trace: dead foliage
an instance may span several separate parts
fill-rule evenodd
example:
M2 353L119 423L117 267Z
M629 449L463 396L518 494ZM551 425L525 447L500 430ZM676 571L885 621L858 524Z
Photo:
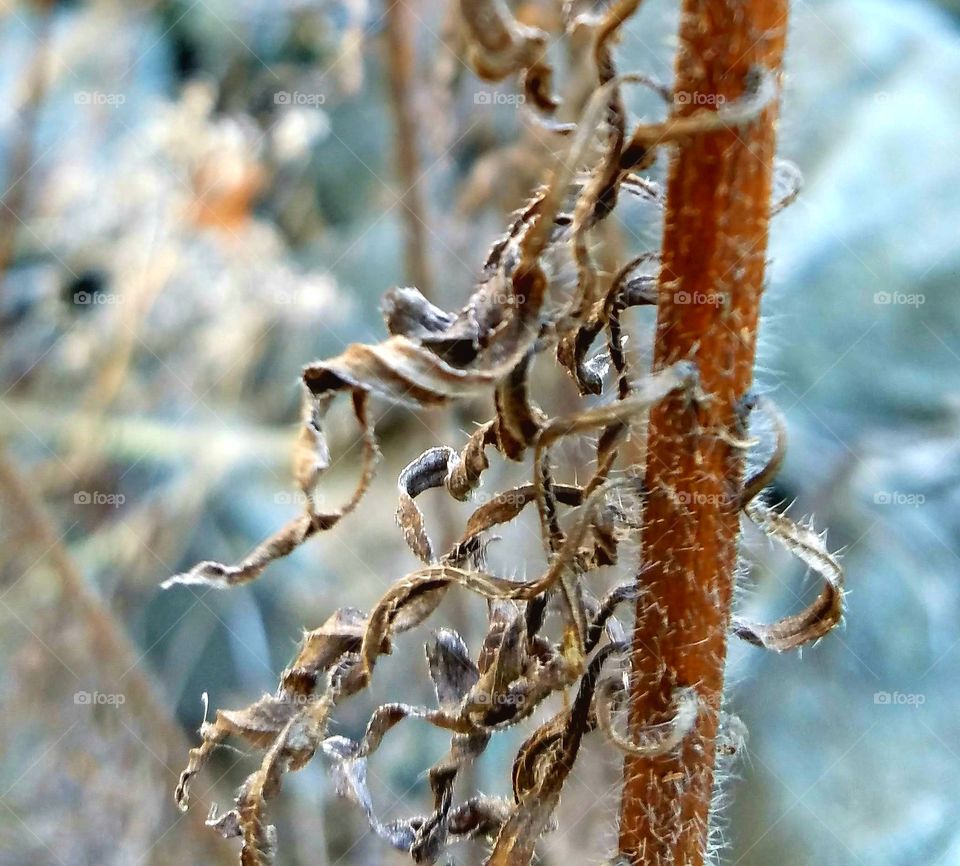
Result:
M423 567L394 581L369 613L344 606L304 639L274 693L239 711L220 711L204 726L175 792L178 805L187 809L191 780L226 739L239 740L264 755L226 813L211 812L208 823L226 837L241 837L243 866L273 864L278 840L267 811L285 776L323 752L340 794L362 809L376 835L421 863L436 863L449 844L468 837L490 841L488 864L528 864L552 817L584 736L599 729L614 747L631 754L658 755L677 749L698 718L696 684L677 684L672 716L622 733L618 721L627 700L624 674L608 660L625 652L624 632L614 616L618 605L642 594L642 576L598 599L589 587L596 570L616 562L621 541L637 530L643 507L642 468L618 465L622 445L649 408L668 394L683 394L688 408L701 399L696 364L684 360L652 373L629 369L620 320L628 307L656 304L656 250L625 262L611 280L600 280L591 256L590 232L614 211L621 191L662 201L659 187L641 174L662 144L752 122L776 94L771 77L758 69L753 88L742 100L713 111L630 129L620 90L641 76L618 76L611 50L620 27L639 4L626 0L587 23L594 28L594 93L548 174L490 251L476 288L460 311L436 308L415 288L393 289L383 302L388 338L374 345L351 345L343 354L303 369L303 420L296 455L296 478L305 495L306 511L234 566L207 561L165 583L226 587L248 582L318 532L330 530L359 506L376 469L380 451L369 410L371 397L419 409L484 395L492 397L495 414L459 447L430 447L399 473L397 518L404 539ZM381 656L390 653L398 636L424 623L450 591L475 593L488 603L487 635L473 652L455 631L441 628L426 645L426 666L436 694L435 707L390 703L376 709L359 741L329 734L330 717L345 700L369 686ZM732 633L758 645L781 652L822 636L839 621L842 610L842 571L814 532L761 503L756 496L777 470L781 441L769 466L745 484L741 507L750 520L823 576L826 588L810 609L769 626L735 620ZM470 64L481 77L494 81L519 72L531 103L546 113L555 109L543 32L517 22L501 0L460 5ZM428 773L434 801L431 812L385 823L379 818L367 784L367 764L395 725L416 721L450 732L450 750ZM574 697L530 734L514 758L512 801L480 796L457 802L454 787L461 768L478 757L497 733L530 719L550 696L570 692ZM468 519L460 538L446 551L437 550L416 499L426 490L441 489L463 502L480 486L493 453L510 461L529 461L530 482L489 497ZM364 449L356 491L339 509L323 510L318 492L330 458L323 428L325 415L340 394L350 399ZM547 566L539 577L524 582L492 574L485 567L484 550L492 528L516 518L532 503L538 514ZM532 365L549 354L569 373L585 404L572 414L549 418L529 393ZM550 452L563 437L598 433L595 473L581 485L555 481ZM774 211L795 197L800 182L795 168L779 169ZM551 641L543 627L551 604L561 619L560 638ZM564 258L576 269L572 287L556 270ZM585 401L610 389L613 397L595 405ZM606 344L591 354L601 334Z

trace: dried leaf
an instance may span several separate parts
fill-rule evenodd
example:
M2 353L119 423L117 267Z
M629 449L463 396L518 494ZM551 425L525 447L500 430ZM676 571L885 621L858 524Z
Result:
M501 492L475 511L469 518L463 535L454 548L461 549L466 547L477 539L480 535L493 527L510 521L516 518L527 504L534 501L537 495L533 484L526 484ZM581 488L573 485L556 484L552 489L558 502L571 506L580 506L583 502L583 493Z
M422 341L427 340L434 335L447 333L456 320L456 316L440 309L428 301L417 288L395 288L385 294L382 304L382 309L388 331L391 335L401 335Z
M610 742L626 754L650 758L667 754L678 747L695 726L698 713L698 699L695 689L689 687L675 689L673 694L674 716L669 721L645 727L631 737L624 736L616 729L613 719L613 713L622 701L617 698L623 690L622 680L608 678L601 683L597 690L596 701L596 715L599 726Z
M777 158L774 163L773 188L770 215L775 215L779 213L791 204L798 198L803 186L803 176L798 166L788 160Z
M281 677L281 691L285 694L303 696L312 694L322 674L328 670L346 654L359 652L367 625L367 617L361 610L346 606L334 612L321 627L304 634L297 656ZM380 651L389 652L389 646L384 644Z
M538 28L522 24L516 20L503 0L460 0L460 12L468 35L466 60L478 76L487 81L499 81L516 72L522 72L524 77L524 89L531 102L544 111L552 112L558 104L551 93L552 71L546 60L547 34Z
M534 352L529 352L498 386L495 392L495 403L497 411L497 424L496 428L498 448L503 455L513 460L520 460L535 440L545 419L543 412L537 407L530 403L527 384L527 379Z
M380 821L375 814L367 783L366 772L366 759L357 755L358 745L343 737L331 737L323 742L323 751L332 761L332 772L338 794L359 805L364 812L371 827L377 835L399 850L413 853L418 837L430 837L430 830L423 830L431 819L422 817L414 817L386 823ZM444 834L466 838L494 835L510 813L510 805L502 799L480 796L445 810ZM437 851L426 851L427 847L441 847L423 845L420 850L421 862L431 862Z
M228 566L218 562L206 561L199 563L188 572L170 577L161 584L161 589L168 589L176 585L196 585L222 588L244 584L257 578L270 563L289 554L315 533L318 527L308 514L303 514L293 520L280 530L259 545L238 565Z
M771 483L779 471L786 456L786 422L776 406L769 398L753 395L743 404L742 411L745 415L757 407L766 415L772 425L775 443L773 452L762 467L744 482L741 498L741 508L745 507L766 487ZM741 426L745 427L745 419Z
M653 263L659 263L659 253L645 253L631 260L617 272L605 297L595 304L584 324L578 329L574 338L566 343L569 356L561 359L576 382L582 394L600 393L602 385L600 377L592 372L586 359L586 355L598 334L605 328L609 328L608 346L609 358L618 373L618 397L623 400L629 393L630 387L627 378L625 357L623 352L620 316L623 310L629 307L641 305L655 305L657 298L657 279L655 275L637 274L638 270Z
M765 464L744 483L741 504L745 513L768 537L779 542L824 579L824 586L816 600L801 613L786 617L771 625L734 620L734 634L755 645L781 652L798 647L824 636L841 621L843 614L843 570L826 548L824 536L815 533L811 527L798 524L762 503L757 496L774 478L785 457L786 427L783 417L773 402L766 397L751 397L743 406L744 416L755 408L760 408L772 424L775 441L774 451Z
M333 704L325 698L307 704L286 724L265 756L259 769L246 780L237 798L237 812L243 843L241 851L241 866L272 866L276 849L276 833L274 827L265 822L266 802L276 796L279 791L283 775L288 771L300 769L312 757L325 735L327 722Z
M372 424L368 418L365 393L355 394L353 402L355 415L362 431L363 451L361 478L350 500L334 512L321 513L315 509L316 488L320 475L329 463L329 454L320 425L329 402L328 397L316 397L307 391L304 395L304 421L297 449L296 466L297 478L307 498L307 510L258 546L238 565L230 566L211 561L201 562L186 573L173 576L162 583L161 588L166 589L176 585L202 585L220 589L249 582L257 578L270 563L289 554L317 532L330 529L357 506L371 483L379 456L379 452Z
M590 709L601 668L608 655L623 648L615 645L609 645L599 650L582 679L573 705L540 727L521 747L514 766L514 791L517 804L512 814L502 827L486 866L525 866L532 860L536 843L547 827L558 802L564 784L575 761L583 736L590 728Z
M451 834L467 838L488 837L497 833L511 812L511 803L502 798L479 796L470 799L452 809L448 817L448 827Z
M446 712L455 712L460 706L466 696L476 684L480 676L477 666L470 657L466 646L459 634L449 629L439 629L433 641L424 645L431 678L433 682L439 707Z
M453 449L445 447L435 447L427 450L402 470L398 480L399 501L396 516L397 521L402 530L406 543L418 558L428 564L436 561L432 544L425 528L423 515L413 499L423 491L444 486L459 457Z
M744 93L739 98L721 103L717 109L700 109L690 114L673 114L663 123L640 124L636 127L623 151L622 168L629 169L636 165L643 165L653 148L717 131L740 128L756 121L778 96L778 84L775 76L769 70L757 67L749 72Z
M638 581L633 581L616 586L606 595L591 618L585 641L585 652L590 653L598 645L613 617L616 608L625 601L632 601L638 598L641 587Z
M735 635L755 645L780 652L796 648L824 636L841 621L843 614L843 570L826 548L823 536L815 532L808 526L798 524L754 499L745 509L748 516L767 536L778 541L824 579L824 585L816 600L801 613L785 617L771 625L735 620L733 630Z

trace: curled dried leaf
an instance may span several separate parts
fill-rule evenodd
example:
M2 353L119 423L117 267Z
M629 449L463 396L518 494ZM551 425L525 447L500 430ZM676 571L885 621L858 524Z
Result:
M383 823L376 816L367 782L367 758L358 755L359 745L345 737L335 736L322 741L322 752L333 761L331 773L338 795L353 802L362 809L372 830L380 837L399 850L408 852L413 845L415 830L412 821L402 821Z
M441 309L428 301L417 288L395 288L387 292L382 303L382 310L388 331L392 335L400 335L426 342L436 335L447 334L457 319L455 315ZM476 338L476 329L474 329L474 341Z
M189 802L189 783L208 761L214 750L230 736L236 736L253 746L262 750L271 749L283 738L285 743L284 759L296 770L310 759L316 746L317 731L321 730L332 707L330 700L325 697L305 700L298 696L282 695L278 696L264 695L261 699L243 710L218 710L214 722L205 722L200 729L202 744L190 752L187 768L182 772L175 793L175 799L181 811L185 811Z
M745 481L741 498L741 507L754 524L768 537L780 543L824 579L824 585L816 600L801 613L786 617L771 625L748 622L738 619L734 621L734 634L753 644L780 652L795 648L824 636L843 619L843 571L837 560L826 548L824 536L816 533L811 527L799 524L761 502L757 496L774 478L784 460L786 448L786 424L774 402L764 397L751 396L741 408L744 416L755 408L762 409L773 429L775 443L773 452L764 465Z
M496 833L510 812L510 804L501 799L481 796L472 798L458 805L439 809L430 817L418 816L391 822L381 822L375 813L367 782L367 759L358 755L358 745L343 737L331 737L323 742L323 751L332 762L332 773L338 794L360 806L366 816L372 830L395 848L416 855L419 862L434 862L442 846L436 840L441 839L445 841L448 835L460 838L488 837ZM475 741L460 753L455 760L464 761L478 753ZM437 774L444 777L443 785L453 777L441 771ZM441 786L439 793L442 800L446 800L445 789ZM437 766L443 768L447 757Z
M798 198L803 186L803 176L799 167L789 160L775 158L773 178L773 187L770 213L771 217L781 212Z
M499 81L514 73L523 72L524 88L529 99L543 111L552 112L558 103L551 93L552 70L546 59L547 34L538 28L522 24L516 20L503 0L460 0L460 11L467 33L467 61L479 77L488 81Z
M169 578L160 585L164 589L177 585L197 585L221 588L244 584L256 579L273 561L286 556L319 531L330 529L356 508L372 481L380 454L372 424L368 416L366 394L358 393L353 395L354 414L362 430L363 451L361 477L350 499L336 511L322 512L316 508L316 489L320 476L329 463L329 453L321 427L323 417L329 404L329 397L317 397L307 392L304 396L304 420L296 452L295 469L298 480L307 498L306 511L259 545L238 565L228 565L212 561L201 562L189 571Z
M427 450L402 470L398 480L399 501L396 517L407 544L417 557L428 564L436 561L432 543L426 531L423 515L414 500L423 491L444 486L460 458L453 449L445 447L435 447Z
M745 511L752 521L770 538L776 540L823 578L824 586L815 601L800 613L785 617L773 624L767 625L738 619L734 621L734 634L754 645L780 652L796 648L823 637L841 621L843 614L843 571L836 559L826 548L824 537L809 527L797 523L755 500L746 506Z
M236 807L243 842L241 853L241 866L270 866L274 861L276 846L276 833L274 827L265 822L266 802L279 792L283 776L286 772L299 769L312 758L324 737L332 702L326 697L306 704L287 722L266 754L259 769L248 777L238 794Z
M740 501L741 507L745 507L759 495L761 491L771 483L781 468L786 454L786 425L785 420L773 401L764 396L750 395L741 408L744 415L758 408L768 417L774 436L774 449L763 466L749 477L744 483ZM741 426L745 426L745 421Z
M294 660L281 676L280 688L283 695L310 696L318 684L321 676L335 665L344 655L359 652L367 626L367 617L361 610L346 606L334 612L321 627L304 634L299 650ZM382 645L381 652L389 652L389 645Z
M649 252L633 258L617 272L605 297L596 303L584 323L577 331L572 346L572 356L567 366L582 393L600 393L602 383L599 376L593 374L586 359L586 355L597 336L604 328L608 328L608 346L609 358L617 373L619 398L624 400L630 392L620 319L622 312L629 307L644 305L655 305L657 301L657 276L652 274L638 273L640 269L659 262L659 254Z
M221 588L245 584L257 578L275 560L286 556L315 534L318 528L309 514L302 514L260 544L239 564L230 566L214 561L202 561L187 572L170 577L161 584L161 589L168 589L176 585L194 585Z
M433 641L425 645L426 656L439 707L446 712L455 712L460 706L466 696L476 684L480 675L477 666L470 657L467 647L460 635L449 629L439 629Z
M497 411L497 436L498 448L503 455L513 460L521 460L528 447L532 445L544 422L545 417L539 408L531 404L528 392L527 379L534 352L530 352L524 357L504 380L499 384L495 392L495 403Z
M471 514L461 538L454 547L455 551L465 549L475 543L482 534L495 526L506 523L516 518L529 503L535 500L536 492L533 484L526 484L509 489L498 494ZM584 496L581 488L574 485L557 484L552 488L556 501L569 506L578 506L583 504Z
M513 368L529 347L530 337L522 341L506 361L483 367L467 368L454 366L423 345L404 336L394 336L379 344L352 344L340 356L310 365L303 370L304 383L313 395L320 396L342 390L361 390L370 392L398 404L421 408L442 405L452 400L476 395L488 391Z
M496 444L496 421L491 421L481 426L475 433L470 436L457 464L451 471L447 483L448 489L453 497L461 501L466 500L472 490L479 485L482 474L489 466L489 462L484 453L485 446Z
M688 114L672 114L667 120L659 123L637 125L624 149L621 164L625 170L644 163L652 150L665 144L677 142L708 133L743 127L755 122L776 99L778 94L778 83L775 75L768 69L758 67L750 70L745 82L743 94L737 99L724 101L718 100L718 109L700 109Z
M621 646L610 644L598 651L581 680L577 695L572 705L539 728L520 748L514 766L514 792L517 803L510 817L501 828L485 866L525 866L532 860L537 842L548 827L563 787L576 759L583 737L591 727L591 707L601 668L610 654L622 650Z
M625 736L617 730L613 716L622 703L623 680L609 678L601 682L596 694L596 713L598 724L609 741L624 753L648 758L667 754L678 747L695 726L698 713L698 699L695 689L689 687L676 689L673 695L673 717L668 721L645 727L631 736Z
M698 380L696 366L690 362L681 361L662 369L648 378L626 399L607 405L552 419L544 426L537 440L534 456L535 475L538 509L545 538L552 539L556 537L555 510L552 501L551 486L546 451L554 443L565 436L611 425L626 425L639 414L670 393L682 389L692 391Z
M591 618L585 642L585 650L588 654L598 645L612 621L617 607L627 601L635 601L639 596L641 587L638 581L632 581L618 585L605 595L597 607Z

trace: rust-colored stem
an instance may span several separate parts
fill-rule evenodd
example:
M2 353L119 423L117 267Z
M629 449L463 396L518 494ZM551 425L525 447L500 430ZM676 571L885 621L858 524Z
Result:
M412 13L407 4L413 0L385 0L385 12L386 68L394 126L396 183L400 186L399 201L403 213L405 276L427 296L432 288L427 254L426 219L423 197L420 185L420 170L417 137L418 132L415 105L415 51L413 43Z
M670 166L654 366L695 358L705 398L692 406L681 397L669 397L652 410L647 443L646 502L642 542L646 595L638 602L632 666L631 725L636 727L665 718L675 687L695 686L701 703L697 726L676 753L653 759L629 757L625 765L620 837L621 854L634 866L699 866L704 862L714 780L714 762L739 529L738 492L742 482L743 451L730 443L737 432L737 406L751 385L760 300L763 288L775 137L776 105L771 105L749 126L696 136L679 145ZM675 90L675 115L688 114L740 98L757 67L778 73L783 58L788 0L683 0Z

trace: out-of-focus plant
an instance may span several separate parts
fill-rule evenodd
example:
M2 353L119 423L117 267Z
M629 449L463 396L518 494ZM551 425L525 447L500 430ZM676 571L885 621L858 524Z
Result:
M727 632L779 653L824 636L842 616L842 571L818 534L762 502L759 495L780 467L784 434L775 408L750 393L769 216L797 194L797 171L774 161L774 126L786 16L786 2L684 2L671 111L666 121L629 126L622 90L628 84L662 87L641 74L617 74L614 41L640 0L620 0L597 14L568 9L563 28L589 49L589 97L574 123L558 123L546 31L518 21L499 0L463 0L460 9L464 59L479 76L494 82L519 73L527 102L562 143L536 189L492 248L467 304L452 314L434 305L415 288L393 289L383 303L389 338L375 345L354 344L339 356L303 369L303 418L295 464L306 510L235 565L207 561L166 582L222 588L248 583L312 536L332 529L358 509L375 473L379 450L369 404L372 397L420 410L492 393L495 413L459 450L440 444L423 452L399 474L397 519L406 542L423 566L392 583L370 613L344 606L306 636L274 694L205 722L176 790L177 803L186 810L193 778L228 738L237 738L265 753L226 813L212 812L207 822L225 836L242 838L242 864L272 864L278 843L267 813L286 773L300 769L320 751L329 759L338 791L363 809L374 832L418 862L435 863L452 842L475 837L491 840L490 866L527 865L552 818L585 736L597 730L625 754L619 861L633 864L702 863L707 856L716 753L734 751L737 727L721 710ZM358 741L329 734L329 722L342 703L371 685L380 656L392 652L396 638L427 620L450 591L476 594L487 601L487 633L475 651L452 629L440 629L425 648L437 706L380 705ZM822 576L824 589L809 607L772 625L741 621L731 613L741 513ZM391 728L410 717L451 732L450 751L428 772L434 805L428 815L381 821L366 783L366 766ZM593 234L614 212L623 194L654 200L666 209L663 251L648 251L605 275L594 262ZM509 461L529 461L530 480L489 497L470 516L458 541L438 552L416 500L424 491L440 488L459 501L471 500L489 466L488 447ZM558 711L534 726L512 763L513 798L455 797L457 776L503 730L535 720L556 694L564 696ZM360 479L352 496L338 508L327 508L320 481L332 461L322 426L332 404L341 393L350 399L363 442ZM521 581L493 574L484 557L492 528L517 518L528 504L536 508L547 567L539 578ZM552 355L576 385L582 402L574 411L549 416L535 401L530 371ZM634 371L626 353L621 316L639 305L657 305L658 323L653 371ZM553 453L563 438L598 431L595 469L582 484L555 480ZM590 579L618 559L621 544L639 537L642 563L638 576L597 598ZM772 457L745 478L753 409L766 412L777 433ZM645 174L665 145L674 149L666 192ZM614 615L625 601L637 602L632 642ZM642 448L637 423L649 409L651 421ZM632 679L613 662L631 660ZM602 333L606 348L590 354ZM596 402L610 386L615 399Z

